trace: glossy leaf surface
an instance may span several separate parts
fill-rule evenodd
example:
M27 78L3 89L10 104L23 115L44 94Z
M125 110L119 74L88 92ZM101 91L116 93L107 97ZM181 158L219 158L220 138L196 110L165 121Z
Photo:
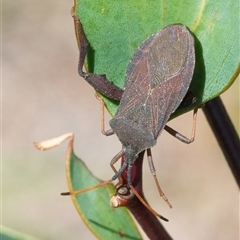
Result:
M109 184L108 186L98 188L88 192L72 196L73 201L76 207L78 212L85 223L88 227L98 239L131 239L138 240L142 239L133 221L128 212L126 208L119 208L115 209L110 206L110 199L115 193L113 185ZM87 188L99 183L100 181L92 175L83 162L74 154L72 146L73 146L73 138L69 143L67 158L67 174L68 182L70 190L77 190Z
M146 39L160 29L170 24L177 23L181 23L187 26L195 36L196 58L196 66L193 80L190 89L197 98L197 103L191 109L195 106L205 102L217 96L228 88L235 79L239 70L239 32L238 34L239 3L233 0L229 1L211 1L213 0L181 1L176 0L166 1L157 0L149 1L122 1L112 0L104 1L76 0L76 14L81 20L84 31L91 46L88 57L88 71L100 74L105 74L109 80L118 86L123 88L126 70L130 60L137 48ZM107 101L106 102L107 107L114 116L118 104ZM185 112L185 109L179 112Z

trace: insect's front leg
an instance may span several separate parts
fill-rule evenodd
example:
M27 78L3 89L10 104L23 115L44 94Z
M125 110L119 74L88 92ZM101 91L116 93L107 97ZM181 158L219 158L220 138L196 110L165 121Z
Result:
M83 71L83 67L85 59L88 49L88 42L83 31L82 25L80 21L77 16L76 17L74 6L71 10L71 14L73 18L74 22L76 36L79 50L79 54L78 71L79 75L85 79L95 90L108 97L115 100L120 101L121 98L123 93L123 90L109 82L104 74L97 74L87 73Z

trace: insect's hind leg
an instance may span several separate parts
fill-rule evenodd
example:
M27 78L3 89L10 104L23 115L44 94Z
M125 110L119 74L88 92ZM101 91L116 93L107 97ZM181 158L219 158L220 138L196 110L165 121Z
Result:
M108 81L108 80L104 74L97 74L87 73L83 71L83 67L84 63L88 50L88 45L89 45L84 33L80 19L79 20L75 13L75 9L74 6L71 10L71 14L73 18L74 22L75 32L77 40L79 50L79 54L78 71L79 75L85 79L95 90L108 97L115 100L120 101L121 98L123 93L123 90Z
M164 128L167 132L176 138L184 143L189 144L193 142L195 138L196 129L196 125L197 115L198 108L196 108L194 109L193 118L193 122L191 138L189 138L181 134L170 127L166 125Z
M84 62L88 49L88 42L83 32L82 26L80 21L76 15L75 13L75 9L73 6L71 10L71 15L74 21L74 25L77 42L79 51L79 57L78 68L78 72L81 77L85 78L87 77L87 73L83 72L83 68Z

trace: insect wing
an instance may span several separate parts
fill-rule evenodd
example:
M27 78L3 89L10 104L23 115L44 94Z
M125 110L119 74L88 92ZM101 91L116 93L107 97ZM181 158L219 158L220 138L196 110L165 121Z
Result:
M138 48L129 64L128 69L126 76L125 87L124 93L119 106L117 112L114 117L110 122L110 125L124 146L131 145L132 148L135 148L136 154L147 147L150 147L155 144L156 141L152 133L151 126L153 125L149 122L150 118L145 121L146 117L146 111L150 109L145 107L146 105L149 94L148 94L151 89L149 74L148 57L151 44L154 38L154 35L148 39Z
M138 48L130 62L127 70L125 83L124 92L123 96L116 114L114 118L122 118L120 117L129 118L133 118L133 119L145 117L144 116L146 113L142 109L146 102L148 97L148 94L151 89L149 74L148 57L150 48L155 35L154 35L149 38ZM143 114L145 114L141 117L140 116Z
M149 139L156 139L164 127L170 116L177 108L186 94L190 84L195 64L194 40L188 29L184 25L177 24L175 25L170 25L149 38L140 46L134 55L129 65L126 77L125 90L117 112L114 118L116 121L124 117L124 122L128 122L127 126L129 127L128 131L131 131L130 127L140 130L142 136L147 134ZM122 133L116 131L117 136ZM145 148L152 147L146 144ZM149 143L154 141L149 141Z
M177 109L187 92L191 82L195 65L195 61L194 38L186 27L177 23L176 25L171 25L158 32L152 43L148 58L148 62L150 69L151 93L148 100L148 105L151 110L152 116L148 116L153 120L149 120L152 124L153 133L156 139L167 122L171 114Z

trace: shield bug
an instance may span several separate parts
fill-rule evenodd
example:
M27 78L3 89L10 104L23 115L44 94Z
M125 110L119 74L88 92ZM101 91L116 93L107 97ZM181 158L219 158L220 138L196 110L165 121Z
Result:
M178 108L187 92L191 82L195 65L195 58L194 39L187 27L181 24L174 24L166 27L150 37L137 49L130 62L126 74L124 92L120 99L120 104L114 117L109 123L112 128L106 132L102 126L102 132L108 136L116 133L124 148L112 159L110 164L116 173L111 179L89 188L77 191L64 193L61 195L77 194L82 193L107 184L120 177L127 167L127 184L139 199L145 204L144 200L138 194L132 186L132 167L139 153L147 149L149 160L149 165L158 187L159 192L166 202L171 206L161 189L156 177L155 170L151 155L150 148L156 144L158 137L164 129L180 140L186 143L191 143L194 139L195 131L196 115L197 109L194 113L194 123L191 140L165 125L169 119L171 114ZM84 73L82 69L78 71L82 77L91 84L98 81L104 83L105 75L97 75L88 73ZM121 167L117 172L113 165L124 155L124 161ZM82 68L83 62L87 51L83 48L84 54L80 56L79 67ZM147 205L148 208L156 215L165 220L165 218L158 214Z

